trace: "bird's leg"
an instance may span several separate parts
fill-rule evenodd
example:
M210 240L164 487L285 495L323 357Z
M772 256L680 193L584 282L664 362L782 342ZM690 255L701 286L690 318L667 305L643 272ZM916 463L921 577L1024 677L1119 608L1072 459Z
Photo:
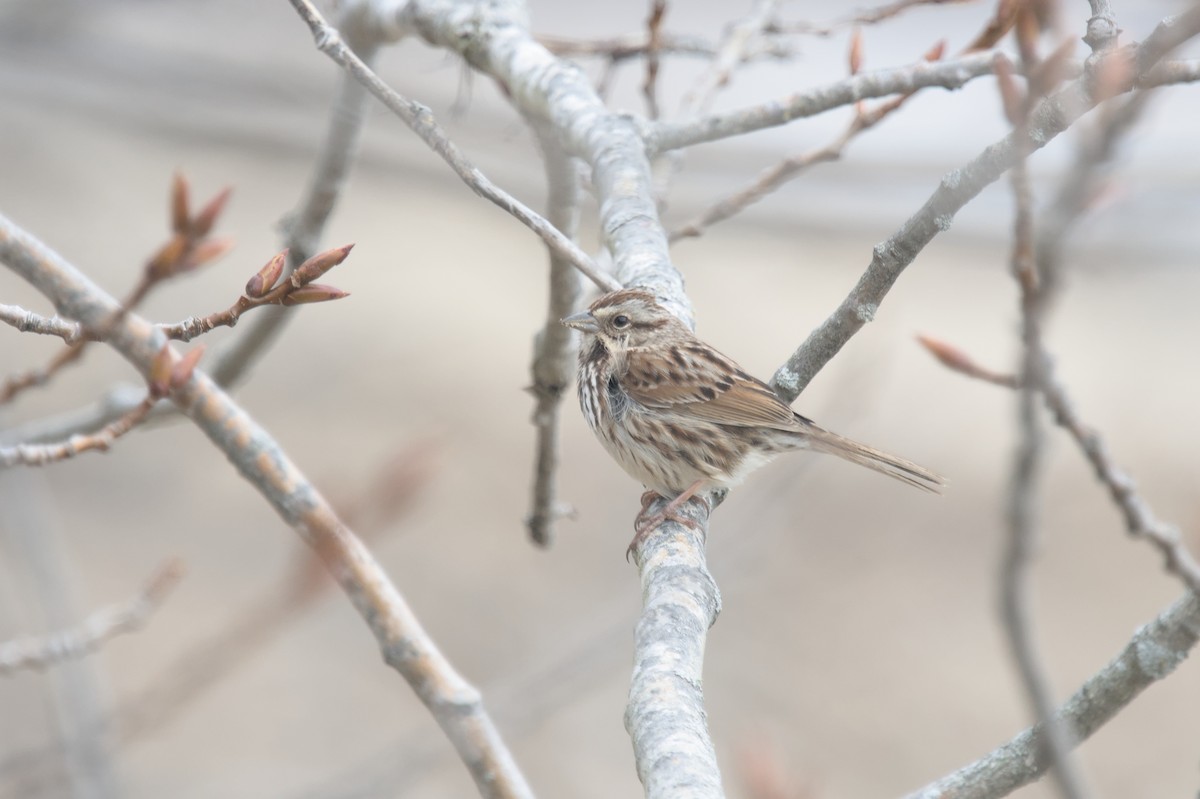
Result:
M647 516L649 505L661 495L653 491L646 491L642 497L642 509L635 521L635 535L627 548L626 557L627 561L634 548L654 529L670 518L695 530L695 523L688 518L677 515L676 511L685 503L694 498L696 494L707 482L703 477L694 482L680 494L669 502L663 510L651 516ZM707 502L701 498L697 499L711 512Z

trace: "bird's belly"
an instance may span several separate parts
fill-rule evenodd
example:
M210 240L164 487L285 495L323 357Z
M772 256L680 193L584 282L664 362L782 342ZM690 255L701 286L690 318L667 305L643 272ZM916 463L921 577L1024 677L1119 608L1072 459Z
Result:
M729 437L719 426L707 422L693 421L684 422L675 417L660 415L649 409L632 407L627 410L623 423L613 426L609 437L597 430L604 446L626 472L649 488L665 496L677 495L702 478L714 487L730 487L750 471L743 464L756 468L769 457L751 452L749 446Z

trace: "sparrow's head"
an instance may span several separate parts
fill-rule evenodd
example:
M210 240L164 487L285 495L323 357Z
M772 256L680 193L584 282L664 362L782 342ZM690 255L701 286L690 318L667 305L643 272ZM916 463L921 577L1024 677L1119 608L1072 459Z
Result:
M588 310L561 319L562 324L595 336L611 353L633 348L645 347L665 337L689 332L683 323L658 303L652 294L642 289L628 288L605 294L593 302Z

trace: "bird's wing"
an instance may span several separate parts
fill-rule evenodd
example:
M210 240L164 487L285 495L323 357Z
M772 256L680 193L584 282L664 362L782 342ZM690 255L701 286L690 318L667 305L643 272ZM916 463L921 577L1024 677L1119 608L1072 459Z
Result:
M620 386L635 401L649 408L667 410L712 423L749 427L760 426L789 430L798 426L795 414L766 384L746 373L731 360L699 342L675 345L667 350L631 350L626 353L624 373L619 377Z

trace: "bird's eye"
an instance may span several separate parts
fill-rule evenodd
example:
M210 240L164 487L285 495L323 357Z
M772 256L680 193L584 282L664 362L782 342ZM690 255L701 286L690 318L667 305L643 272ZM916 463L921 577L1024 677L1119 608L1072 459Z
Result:
M615 328L622 329L628 327L630 323L629 317L625 315L618 315L613 318L612 323Z

